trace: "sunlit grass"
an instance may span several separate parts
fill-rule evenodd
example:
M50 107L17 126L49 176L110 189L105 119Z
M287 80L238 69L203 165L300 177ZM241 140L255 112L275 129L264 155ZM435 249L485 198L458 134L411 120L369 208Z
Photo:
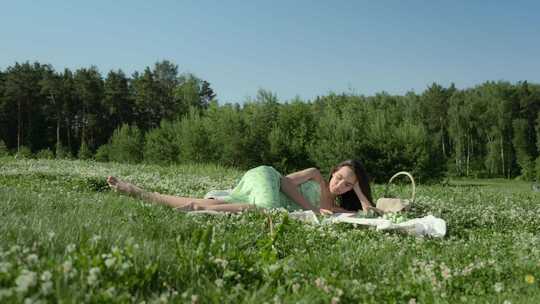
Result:
M187 165L168 167L74 161L16 160L3 157L0 161L0 303L38 300L49 302L192 302L263 303L286 302L319 303L380 302L454 303L458 302L531 303L540 301L540 233L540 194L525 189L526 183L495 181L452 182L447 186L418 186L416 206L408 213L409 217L432 214L448 221L448 235L442 239L424 239L392 233L382 233L345 224L330 226L313 226L289 219L281 212L249 212L238 215L190 215L159 206L153 206L108 190L105 181L107 175L117 175L150 190L179 195L202 196L207 190L231 188L243 172L209 165ZM402 185L397 193L406 197L411 189ZM384 186L375 185L375 197L381 196Z

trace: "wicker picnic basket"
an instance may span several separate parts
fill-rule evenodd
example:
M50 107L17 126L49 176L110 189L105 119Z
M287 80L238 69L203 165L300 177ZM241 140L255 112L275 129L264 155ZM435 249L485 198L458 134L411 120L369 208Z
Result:
M397 212L408 209L410 205L414 203L415 199L415 194L416 188L415 181L413 177L409 172L401 171L392 176L386 186L384 194L384 197L380 198L376 201L376 208L385 212ZM401 175L406 175L410 179L412 188L412 195L411 199L392 198L388 197L388 190L390 185L394 179Z

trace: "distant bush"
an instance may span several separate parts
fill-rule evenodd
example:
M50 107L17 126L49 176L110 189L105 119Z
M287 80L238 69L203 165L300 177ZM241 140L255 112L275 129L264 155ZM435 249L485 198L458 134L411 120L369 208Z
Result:
M263 90L259 90L255 101L244 104L242 116L245 129L243 136L243 157L247 166L255 166L264 163L272 163L272 157L270 151L270 147L269 134L275 122L278 115L279 105L277 98L273 93Z
M244 152L244 145L243 140L246 127L242 120L242 114L239 109L229 104L218 107L217 103L211 103L206 113L206 129L209 130L209 143L213 152L210 156L215 162L225 165L241 166L246 164L246 160Z
M535 170L536 172L535 177L537 182L540 182L540 158L539 156L536 160L536 166Z
M55 155L57 159L68 159L73 157L67 147L62 145L61 143L57 143L55 146Z
M0 157L7 156L9 155L9 152L6 145L5 144L3 140L0 140Z
M277 168L279 172L290 172L314 166L314 163L309 159L308 148L308 144L311 142L316 129L315 119L312 114L311 105L299 101L295 101L290 104L286 104L279 107L276 121L268 135L269 145L269 156L273 166Z
M110 145L108 144L104 144L98 148L94 157L96 161L103 162L107 162L109 161Z
M143 157L143 141L141 132L137 126L130 126L127 124L123 124L122 126L114 131L111 141L109 152L109 160L124 163L137 163L141 161Z
M153 163L174 163L178 162L180 150L180 146L177 139L177 131L175 128L176 124L168 121L163 120L159 127L151 130L145 134L143 157L145 161Z
M87 144L83 141L79 150L78 155L77 155L79 159L86 160L92 158L92 154Z
M177 134L177 142L179 142L180 150L180 162L195 162L200 163L212 161L214 151L209 144L209 133L206 127L204 118L193 109L188 116L183 118L177 126L178 133Z
M340 162L346 159L358 159L364 162L368 159L360 153L362 149L362 138L368 135L361 131L362 125L358 114L353 114L361 111L349 107L341 111L337 107L327 106L318 113L319 118L309 147L308 154L311 160L320 167L323 172L328 173L329 170Z
M16 152L15 157L18 158L24 158L29 159L27 158L32 158L32 153L29 147L25 146L20 146L18 151Z
M54 159L54 153L48 148L46 149L41 150L36 153L35 157L39 159Z

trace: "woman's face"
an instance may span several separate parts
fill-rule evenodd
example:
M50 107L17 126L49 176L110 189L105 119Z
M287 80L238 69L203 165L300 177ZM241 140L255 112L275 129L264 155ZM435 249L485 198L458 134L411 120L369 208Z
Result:
M340 195L351 190L353 186L357 181L356 175L352 169L348 166L343 166L333 173L332 177L329 183L329 190L332 194L336 195Z

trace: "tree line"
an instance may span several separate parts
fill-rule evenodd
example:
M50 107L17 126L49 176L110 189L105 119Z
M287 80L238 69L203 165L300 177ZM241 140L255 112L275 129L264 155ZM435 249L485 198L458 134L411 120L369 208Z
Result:
M434 82L421 93L409 92L401 96L382 92L371 96L332 93L309 100L280 100L272 92L261 89L256 96L242 103L219 104L209 82L188 73L180 73L177 64L164 60L128 77L121 70L111 71L104 78L95 67L57 72L51 65L36 63L16 63L0 72L0 152L43 157L94 159L99 161L142 162L166 164L189 162L209 162L246 168L269 163L285 173L314 165L326 172L334 165L346 158L357 158L362 160L375 181L383 182L393 173L402 170L410 171L422 181L437 180L445 176L494 177L540 179L540 85L522 81L514 84L504 81L489 81L471 88L457 89L453 84L446 88Z

